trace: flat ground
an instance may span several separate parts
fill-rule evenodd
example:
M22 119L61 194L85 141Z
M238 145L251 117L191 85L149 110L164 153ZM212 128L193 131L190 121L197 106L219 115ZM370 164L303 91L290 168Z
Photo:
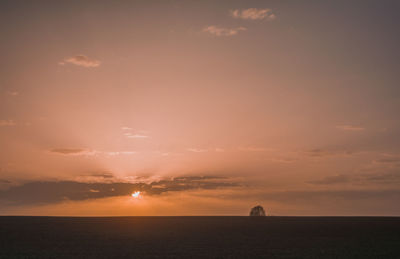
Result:
M99 217L84 218L64 217L0 217L0 258L177 258L191 258L195 257L210 258L351 258L400 258L400 218L366 217L219 217Z

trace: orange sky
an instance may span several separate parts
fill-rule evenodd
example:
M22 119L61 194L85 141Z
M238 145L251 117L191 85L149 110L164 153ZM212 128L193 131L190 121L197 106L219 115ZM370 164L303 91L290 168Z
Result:
M253 205L262 204L271 215L400 215L400 208L396 202L400 197L400 92L398 87L400 34L397 1L371 2L360 1L327 3L318 1L81 1L1 1L0 6L0 31L2 35L0 70L0 215L246 215ZM141 190L140 198L135 199L129 194Z

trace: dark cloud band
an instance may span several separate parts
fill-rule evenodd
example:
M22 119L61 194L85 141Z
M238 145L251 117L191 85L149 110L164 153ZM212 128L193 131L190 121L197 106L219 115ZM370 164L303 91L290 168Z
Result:
M122 182L104 183L90 183L71 181L63 181L53 182L49 181L43 182L31 182L18 186L13 186L6 190L0 192L0 200L10 205L21 205L40 204L55 203L67 200L78 201L90 199L95 199L128 195L135 191L140 191L148 195L158 195L166 192L177 191L182 191L198 189L215 189L225 187L231 187L240 185L231 181L227 178L213 177L200 177L194 176L192 177L179 177L167 180L163 180L151 183L126 183Z

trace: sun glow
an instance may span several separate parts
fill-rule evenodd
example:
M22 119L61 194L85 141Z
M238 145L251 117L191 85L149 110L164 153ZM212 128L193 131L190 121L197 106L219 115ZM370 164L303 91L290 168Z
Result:
M139 191L137 191L133 193L130 195L134 198L139 198L141 192Z

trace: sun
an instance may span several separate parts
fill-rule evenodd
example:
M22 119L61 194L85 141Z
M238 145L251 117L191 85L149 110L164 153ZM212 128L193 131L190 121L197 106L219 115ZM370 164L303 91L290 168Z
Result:
M130 195L134 198L139 198L139 197L141 193L140 191L137 191L133 193Z

